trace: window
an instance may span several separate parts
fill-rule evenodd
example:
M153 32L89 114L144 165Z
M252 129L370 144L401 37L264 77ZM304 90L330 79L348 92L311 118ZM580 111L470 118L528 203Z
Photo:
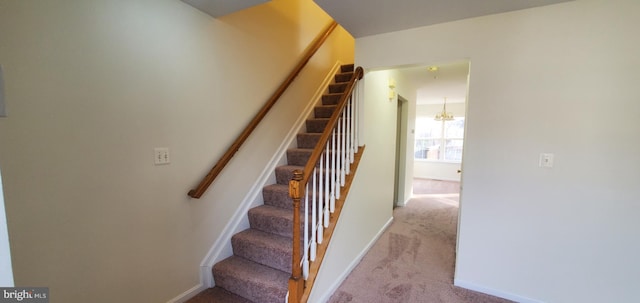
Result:
M415 158L420 159L450 162L460 162L462 159L462 153L464 130L464 117L456 117L455 120L447 121L436 121L432 118L416 118Z

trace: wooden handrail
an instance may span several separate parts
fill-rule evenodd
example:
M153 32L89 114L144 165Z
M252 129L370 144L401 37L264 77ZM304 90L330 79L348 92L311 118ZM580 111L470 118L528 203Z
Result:
M294 69L278 88L275 92L238 137L198 185L196 188L189 191L188 195L193 198L200 198L242 145L257 126L290 85L296 77L306 65L311 58L337 26L336 22L332 21L320 35L318 35L310 45L302 58Z

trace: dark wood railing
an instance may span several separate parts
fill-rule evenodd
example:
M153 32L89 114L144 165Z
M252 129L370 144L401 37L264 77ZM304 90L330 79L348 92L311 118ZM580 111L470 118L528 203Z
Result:
M326 152L326 148L330 138L333 136L349 100L355 101L353 95L353 91L358 80L362 79L364 73L362 67L357 67L353 74L328 123L309 159L303 170L295 170L293 176L289 183L289 193L293 201L293 208L292 272L289 282L289 297L288 302L293 303L306 302L311 288L325 252L328 239L323 243L323 247L320 248L321 253L316 259L313 266L306 284L303 278L301 265L302 247L300 239L302 238L301 221L301 199L309 194L304 191L314 174L322 155ZM336 218L332 217L332 225L327 233L327 237L331 237ZM357 161L354 165L357 167ZM354 148L358 149L358 145ZM344 188L348 191L348 187Z
M325 29L322 33L318 35L310 45L302 58L290 74L283 82L251 121L209 172L202 180L197 187L189 191L188 195L193 198L200 198L219 174L230 161L235 154L266 115L275 104L305 66L311 58L317 51L337 26L336 22L332 21Z

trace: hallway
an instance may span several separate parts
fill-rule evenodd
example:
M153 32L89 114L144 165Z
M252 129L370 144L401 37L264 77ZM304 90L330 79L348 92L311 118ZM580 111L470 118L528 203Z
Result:
M413 179L414 193L407 206L394 209L394 221L332 296L328 302L333 303L363 303L367 302L382 303L437 302L456 303L460 302L495 303L512 302L506 300L453 286L459 195L459 183L421 179Z

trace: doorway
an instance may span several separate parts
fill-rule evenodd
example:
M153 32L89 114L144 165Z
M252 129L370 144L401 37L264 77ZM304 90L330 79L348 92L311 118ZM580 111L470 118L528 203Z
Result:
M408 146L407 137L408 119L409 115L408 104L408 100L400 95L398 95L397 102L396 134L395 168L394 185L394 191L393 208L400 206L404 206L405 202L404 191L405 193L406 178L405 178L407 166L407 150Z

